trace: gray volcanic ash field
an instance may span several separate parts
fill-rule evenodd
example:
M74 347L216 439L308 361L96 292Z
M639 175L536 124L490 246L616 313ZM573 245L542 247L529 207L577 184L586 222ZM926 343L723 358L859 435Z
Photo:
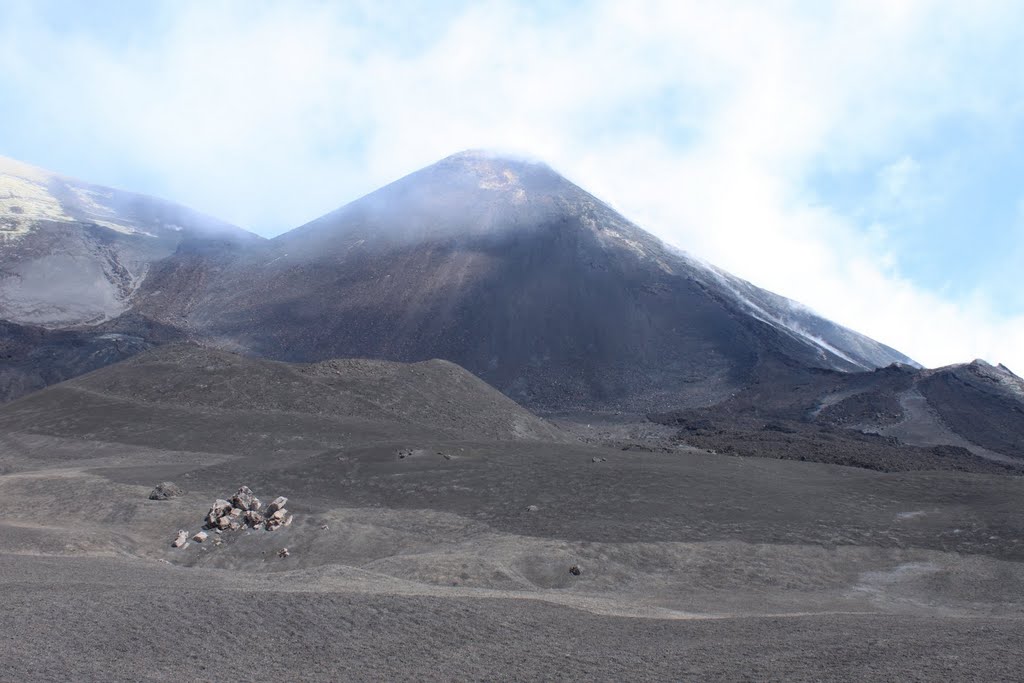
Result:
M305 680L475 678L719 679L1006 680L1023 673L1014 647L1024 633L1024 524L1018 511L1024 480L1017 476L936 471L887 473L832 465L718 455L678 445L669 452L630 451L578 442L454 366L348 362L296 367L191 347L168 347L15 401L0 410L0 583L6 627L0 659L6 680L219 680L239 670ZM170 547L178 528L196 534L213 500L231 495L243 482L265 500L286 495L294 523L277 529L230 529L183 548ZM151 488L168 479L185 490L179 498L149 500Z

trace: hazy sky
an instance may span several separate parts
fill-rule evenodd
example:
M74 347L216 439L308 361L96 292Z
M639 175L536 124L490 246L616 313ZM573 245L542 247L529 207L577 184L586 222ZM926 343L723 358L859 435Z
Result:
M1024 2L706 2L348 2L63 2L0 0L0 153L93 182L171 198L269 236L290 229L441 157L474 146L538 157L667 241L935 366L980 357L1024 370Z

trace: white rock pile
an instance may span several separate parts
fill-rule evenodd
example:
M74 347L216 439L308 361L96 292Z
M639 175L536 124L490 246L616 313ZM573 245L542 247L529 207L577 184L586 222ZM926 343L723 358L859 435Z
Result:
M248 487L242 485L230 500L219 499L215 500L204 520L204 529L213 530L217 533L239 530L243 528L273 531L290 525L294 518L285 507L288 499L282 496L276 498L264 508L261 502ZM180 548L188 547L188 532L180 529L171 547ZM200 531L191 538L200 544L208 538L206 531Z

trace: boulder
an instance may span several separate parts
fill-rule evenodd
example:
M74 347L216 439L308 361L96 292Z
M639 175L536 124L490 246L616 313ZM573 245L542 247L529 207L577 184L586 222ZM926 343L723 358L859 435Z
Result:
M294 518L294 515L288 515L288 517L284 520L283 525L284 527L290 526Z
M208 534L203 531L200 531L192 537L192 540L201 543L208 538Z
M185 530L179 530L175 539L172 543L172 547L176 548L180 548L187 545L188 537L188 532Z
M283 548L278 551L278 557L284 559L282 558L287 558L290 554L287 548Z
M263 514L256 510L247 510L244 515L244 520L247 525L254 528L263 523L264 519Z
M283 509L286 504L288 499L286 497L280 496L273 500L267 507L267 513L271 514Z
M569 568L569 573L574 576L581 576L582 572L581 568L576 563Z
M233 507L229 512L229 516L233 518L240 518L244 514L245 510L237 507Z
M228 514L219 518L216 525L218 531L228 528L232 524L232 519Z
M282 508L278 508L268 515L267 519L269 520L282 521L288 513L286 509Z
M261 506L261 502L248 487L243 485L233 497L232 502L234 506L244 510L258 510Z
M219 519L228 514L232 506L228 501L221 499L217 499L206 516L206 522L211 526L216 526Z
M530 505L527 507L527 511L531 512L535 512L539 510L539 506L535 505Z
M185 491L172 482L162 482L157 485L150 493L148 497L151 500L166 500L184 495Z

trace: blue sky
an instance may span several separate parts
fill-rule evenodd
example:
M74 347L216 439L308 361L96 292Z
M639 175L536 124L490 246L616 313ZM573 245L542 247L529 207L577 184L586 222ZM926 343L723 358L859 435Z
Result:
M1024 159L1024 9L1016 2L635 2L516 3L331 2L72 2L3 0L0 4L0 153L90 181L167 197L269 236L287 230L450 153L475 146L540 158L671 243L885 342L932 366L982 357L1024 373Z

